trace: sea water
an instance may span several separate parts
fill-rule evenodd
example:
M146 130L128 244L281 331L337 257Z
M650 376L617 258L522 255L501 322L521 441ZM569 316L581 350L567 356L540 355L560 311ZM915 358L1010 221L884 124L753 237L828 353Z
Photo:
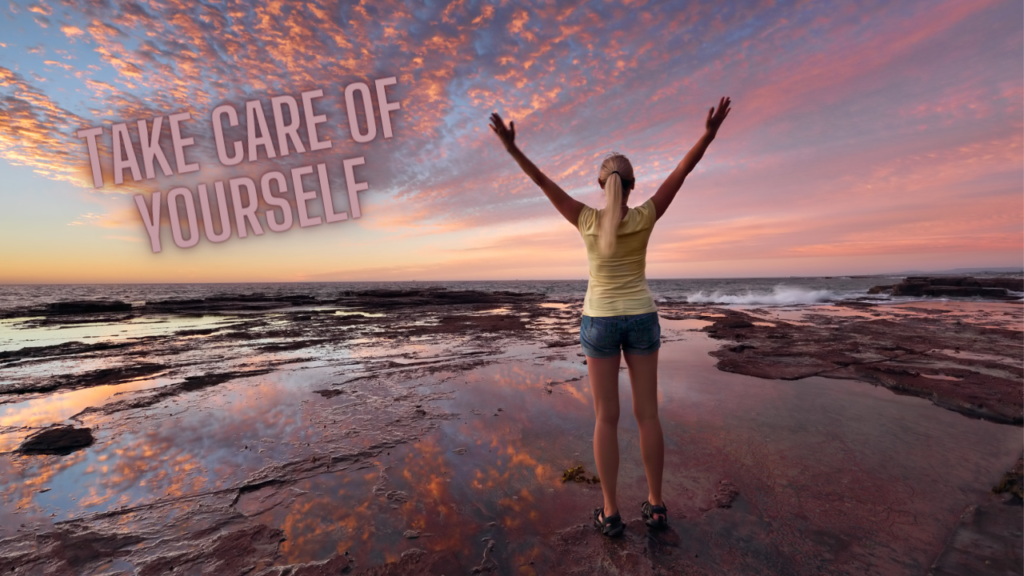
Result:
M587 286L587 280L497 280L489 281L325 282L148 284L112 284L0 285L0 312L15 308L40 307L52 302L74 300L114 299L142 306L145 302L172 299L198 299L219 296L234 296L260 294L271 296L309 295L321 300L331 300L347 292L380 289L402 290L436 288L454 290L505 291L542 293L551 301L575 301L583 299ZM731 305L785 306L826 303L855 298L866 298L883 301L922 300L908 297L894 298L887 295L869 295L868 291L872 286L897 284L903 276L826 277L695 279L649 279L649 286L656 302L669 302L709 303Z

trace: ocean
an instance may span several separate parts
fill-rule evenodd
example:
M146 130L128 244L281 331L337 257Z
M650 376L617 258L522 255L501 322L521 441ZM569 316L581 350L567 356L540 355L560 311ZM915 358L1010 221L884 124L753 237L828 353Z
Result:
M29 306L36 307L59 301L108 299L124 301L140 306L149 301L176 299L200 299L214 296L259 294L270 296L308 295L324 300L335 299L340 293L376 289L412 289L435 288L462 290L528 292L542 293L552 301L567 302L582 300L587 288L587 280L502 280L496 281L317 282L247 283L221 283L0 285L0 311ZM896 298L886 295L870 295L866 292L873 286L899 283L903 276L692 279L648 279L650 288L657 302L681 302L735 305L784 306L818 304L857 298L869 298L875 301L913 301L921 298Z

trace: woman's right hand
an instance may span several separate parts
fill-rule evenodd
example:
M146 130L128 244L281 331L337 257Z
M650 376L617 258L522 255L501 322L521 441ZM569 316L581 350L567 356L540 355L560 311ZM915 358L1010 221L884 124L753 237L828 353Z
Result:
M709 111L706 123L706 129L712 136L716 135L719 128L723 122L731 108L729 108L731 101L728 97L724 97L721 99L717 112L713 106Z
M515 137L515 133L514 122L510 122L508 127L506 127L501 117L495 112L490 116L491 122L490 127L497 135L501 140L507 151L511 152L515 145L514 141Z

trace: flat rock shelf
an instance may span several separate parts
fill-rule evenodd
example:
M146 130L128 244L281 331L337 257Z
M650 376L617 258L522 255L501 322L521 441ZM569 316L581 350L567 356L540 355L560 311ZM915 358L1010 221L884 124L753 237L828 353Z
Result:
M590 523L591 512L602 500L591 448L593 417L587 368L578 343L581 304L530 293L414 289L340 292L332 297L251 295L156 301L126 309L115 302L78 302L6 312L0 326L0 574L473 574L1020 574L1022 567L1020 481L1024 309L1020 302L935 301L876 303L854 300L821 305L761 307L660 302L663 336L659 367L660 413L666 441L665 493L670 529L648 534L639 510L647 492L625 369L621 374L619 499L627 531L621 540L607 541Z

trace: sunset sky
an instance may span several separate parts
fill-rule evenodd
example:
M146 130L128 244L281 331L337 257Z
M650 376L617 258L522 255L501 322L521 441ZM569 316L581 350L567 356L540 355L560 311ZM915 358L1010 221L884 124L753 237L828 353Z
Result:
M702 134L708 109L728 95L733 109L707 153L651 236L648 278L834 275L1023 265L1024 256L1024 8L1020 1L674 2L621 1L547 2L256 2L168 0L148 6L114 0L39 1L0 7L0 283L434 280L587 278L584 242L510 158L486 125L492 110L516 122L520 148L573 197L598 208L604 203L596 181L600 160L614 150L632 159L638 180L631 206L646 200ZM321 225L253 235L184 249L175 246L164 206L161 253L154 254L133 196L204 184L240 177L326 163L339 210L347 209L343 158L365 157L355 174L370 187L359 194L362 218ZM261 99L273 132L270 98L323 89L315 111L328 117L317 129L333 148L223 167L218 160L210 117L215 106L231 103L245 123L245 101ZM183 131L196 140L187 155L201 170L136 182L113 183L111 124L126 122L134 138L137 120L164 117L162 149L175 165L167 116L191 112ZM402 107L390 113L394 137L385 139L379 118L373 142L354 142L343 95L349 84L396 77L386 95ZM100 151L105 186L94 188L87 145L76 131L103 125ZM229 132L229 140L246 137L244 126Z

